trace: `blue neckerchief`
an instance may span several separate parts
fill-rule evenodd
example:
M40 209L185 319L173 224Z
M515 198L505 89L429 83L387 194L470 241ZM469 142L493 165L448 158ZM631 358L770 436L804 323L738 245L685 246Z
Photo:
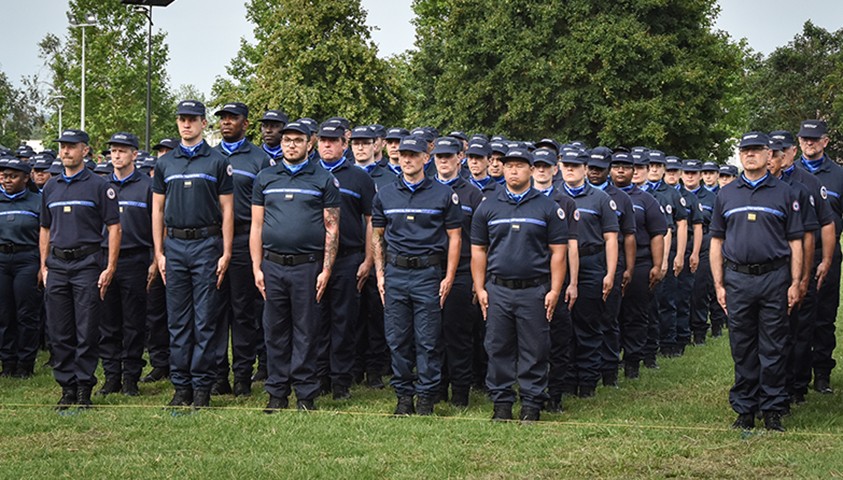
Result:
M510 191L508 187L506 189L506 193L509 198L517 203L521 203L520 202L527 194L530 190L529 188L524 192L520 194L515 194Z
M608 180L601 184L591 184L592 186L601 190L605 190L609 183Z
M355 164L357 167L362 169L371 175L371 174L376 167L377 167L377 163L372 163L367 165L363 165Z
M766 180L769 175L768 171L763 177L755 181L751 181L742 173L741 175L742 179L754 189L760 184L764 181Z
M345 155L335 162L331 163L327 162L323 159L320 160L320 164L323 165L321 166L330 172L332 172L342 164L345 160Z
M709 191L716 194L719 189L719 187L715 185L715 186L710 187L706 185L705 184L705 188Z
M505 178L503 175L499 177L491 177L494 181L501 185L504 185L505 183Z
M825 158L824 156L817 160L807 160L804 156L800 158L802 163L811 173L814 173L820 169Z
M435 177L438 182L442 184L450 186L457 182L457 180L461 177L457 176L450 180L442 180L437 174Z
M17 199L18 198L22 196L26 193L27 189L25 187L22 191L15 194L8 194L5 190L0 187L0 192L7 198L11 200Z
M235 152L245 143L246 139L244 138L236 142L231 143L224 141L221 142L221 147L226 154L230 155Z
M655 182L648 181L646 182L647 190L648 192L658 190L663 182L660 180Z
M629 185L624 187L618 187L618 188L627 193L631 192L635 187L634 183Z
M486 177L480 180L476 180L472 177L471 179L470 177L470 182L478 188L482 190L484 188L493 180L490 176L486 176Z
M538 189L539 192L544 195L548 197L552 194L554 190L554 186L552 184L549 188L545 189Z
M681 192L682 185L680 184L682 183L678 183L673 187L679 192Z
M77 173L70 177L67 177L63 170L60 176L61 180L62 180L69 184L70 183L75 180L84 172L87 167L85 167Z
M395 164L391 163L388 163L388 168L396 175L400 175L402 174L402 170L400 166L400 165Z
M261 148L272 158L276 158L281 155L282 155L282 148L280 144L276 147L270 147L264 143Z
M191 147L186 146L180 142L179 146L182 152L189 158L195 156L198 151L204 143L204 139L197 144Z
M121 186L127 181L133 177L136 171L137 170L135 170L128 176L122 180L118 179L114 173L111 174L111 177L112 181L119 183Z
M782 171L782 175L788 177L792 174L795 169L795 165L791 165L789 168L785 169Z
M582 186L578 187L570 187L566 184L562 185L566 191L570 196L575 197L580 195L584 192L586 188L585 182Z
M415 192L417 188L421 186L424 181L424 179L423 179L417 183L414 184L408 183L406 179L402 176L402 181L407 188L412 192Z
M698 195L698 193L702 187L701 186L696 189L692 190L688 190L695 195Z
M310 160L306 160L298 164L289 164L286 160L282 160L283 164L288 171L292 174L296 174L308 164Z

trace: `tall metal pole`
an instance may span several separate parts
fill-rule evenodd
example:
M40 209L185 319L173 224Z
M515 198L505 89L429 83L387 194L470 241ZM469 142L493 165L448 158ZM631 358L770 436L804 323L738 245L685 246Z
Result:
M62 105L63 104L59 103L58 108L58 129L59 133L57 138L62 136L61 135L62 130L63 132L62 123Z
M86 42L85 25L82 25L82 64L81 87L81 129L85 131L85 104L86 76Z
M151 120L151 77L152 67L151 63L152 59L152 25L153 27L152 14L153 8L150 4L148 8L148 28L147 63L147 84L146 99L145 150L150 151Z

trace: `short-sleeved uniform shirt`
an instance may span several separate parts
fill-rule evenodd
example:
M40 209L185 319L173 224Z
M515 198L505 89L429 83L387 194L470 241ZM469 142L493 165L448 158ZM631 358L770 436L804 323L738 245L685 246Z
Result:
M11 244L22 246L37 247L39 242L39 219L42 201L42 194L25 189L15 195L9 195L4 191L0 193L0 244Z
M668 217L668 224L671 230L675 232L676 226L679 221L688 220L688 215L687 211L682 204L681 195L672 187L668 185L662 180L654 183L646 182L643 189L647 192L652 194L659 202ZM677 242L673 241L670 249L675 250Z
M87 168L83 169L72 177L67 177L63 174L48 180L43 190L40 222L42 227L50 229L50 245L62 249L73 249L92 244L101 244L104 238L103 225L109 226L120 223L118 199L116 191L107 180L96 175Z
M259 171L270 166L270 157L263 149L256 146L246 139L238 149L229 154L223 149L222 144L217 145L214 150L226 157L231 165L234 197L234 215L235 225L251 224L251 200L254 182Z
M294 174L281 162L259 172L255 181L252 201L253 205L264 207L264 222L262 230L263 249L280 254L307 254L324 252L325 240L324 209L341 207L339 180L311 160L307 160L307 164Z
M704 225L703 213L696 196L685 188L680 183L674 187L681 197L679 202L687 214L688 240L685 255L691 255L694 238L694 225Z
M834 213L834 218L836 233L838 238L843 230L843 167L840 166L826 156L819 167L814 171L803 157L796 162L797 167L804 169L815 176L825 188L825 195Z
M568 230L568 240L576 240L578 233L578 223L576 211L576 204L571 197L563 193L561 183L553 184L549 189L539 191L544 194L556 202L563 210L565 214Z
M354 166L345 159L340 164L328 171L337 179L341 196L340 219L340 235L339 246L340 250L365 250L365 229L364 216L372 215L372 204L375 193L375 185L373 179L362 169Z
M183 229L208 227L222 224L222 213L218 196L233 194L233 170L227 158L203 141L193 156L189 156L180 146L156 160L152 188L153 193L165 195L164 220L166 227Z
M396 176L389 170L385 167L375 164L363 168L371 177L374 183L376 192L387 185L396 182Z
M472 221L471 244L488 247L487 270L489 274L508 280L527 280L550 274L550 245L560 245L567 244L568 237L566 215L564 211L558 204L535 189L530 189L518 203L503 190L487 198L479 206Z
M577 240L580 253L593 249L604 246L604 233L619 232L619 226L616 209L612 207L612 199L603 191L585 183L581 191L577 192L563 184L563 192L572 198L576 204L577 208L575 212L578 222Z
M636 226L633 205L629 197L624 191L609 183L606 183L599 188L609 195L615 207L615 212L618 218L619 230L619 234L618 238L619 244L618 267L617 271L622 274L622 270L626 265L626 258L624 252L624 236L629 235L635 235L636 231Z
M828 191L822 184L818 177L809 173L806 169L798 168L792 166L783 172L782 180L792 186L795 182L804 185L808 192L809 204L813 207L814 213L820 226L821 227L835 222L838 217L832 209L829 199ZM818 234L815 244L816 250L821 250L822 246L821 235Z
M107 177L112 188L117 192L122 233L121 242L121 251L141 248L148 249L153 246L152 240L151 219L152 206L151 197L151 178L135 170L130 176L121 181L112 174ZM103 241L103 247L108 247L107 238Z
M693 194L697 202L697 210L702 220L703 228L703 239L701 249L702 252L708 251L710 244L710 228L711 216L716 198L716 195L702 185L694 190L684 190Z
M465 273L470 272L471 246L471 230L473 216L480 204L484 199L483 195L480 190L461 177L457 177L452 182L447 183L458 195L460 202L460 207L463 213L461 250L458 271Z
M378 191L373 204L373 228L385 228L384 236L388 252L393 255L416 256L424 256L436 254L445 255L449 241L446 230L461 228L463 217L458 195L449 187L426 177L413 191L405 183L403 177L399 177L397 182L388 185Z
M652 259L651 254L650 243L651 239L657 236L664 236L667 232L667 221L665 216L662 212L662 208L654 197L636 186L632 185L623 189L629 196L633 206L634 216L636 224L636 259Z
M820 225L818 221L814 207L815 201L805 185L794 181L792 176L786 176L782 175L779 180L791 187L801 207L799 211L804 232L816 233L820 229Z
M743 175L722 189L717 196L712 216L711 233L713 237L723 239L722 251L724 259L740 265L768 263L791 255L788 241L801 239L803 234L800 212L801 207L792 188L768 174L754 188Z

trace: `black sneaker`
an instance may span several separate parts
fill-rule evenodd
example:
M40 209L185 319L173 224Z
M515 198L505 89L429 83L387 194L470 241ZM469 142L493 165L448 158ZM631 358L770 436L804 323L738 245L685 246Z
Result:
M799 392L792 394L792 402L797 405L801 405L806 403L806 400L805 393Z
M386 388L382 380L381 375L375 372L368 372L366 375L366 384L369 388L376 389L381 389Z
M178 388L178 386L175 390L174 395L172 399L167 406L171 407L188 407L192 405L194 396L192 388Z
M400 416L407 416L411 415L415 413L414 400L413 396L404 396L398 398L396 408L393 415Z
M102 388L96 393L101 396L106 396L110 394L120 392L122 388L122 384L120 378L115 376L116 377L107 377Z
M656 370L660 368L657 362L655 357L646 357L648 358L644 358L643 363L644 367L648 369L656 369Z
M578 398L591 398L595 396L596 392L595 387L591 386L580 386L578 390Z
M81 409L88 409L92 408L91 396L92 394L92 386L78 386L77 389L77 403Z
M435 397L420 396L417 403L416 410L417 414L423 416L428 416L433 414L436 401Z
M564 410L562 402L562 398L561 395L554 395L547 400L545 404L545 411L552 413L562 413Z
M296 406L297 410L302 411L313 411L317 409L313 400L309 399L310 400L297 400Z
M452 391L451 400L451 405L460 408L465 408L469 406L469 389L464 390L458 389Z
M140 392L139 393L138 383L136 380L130 379L124 379L121 391L121 393L127 396L139 396Z
M196 410L209 407L210 405L211 392L208 390L196 390L194 393L192 406Z
M636 362L634 363L629 363L625 364L624 373L625 378L630 379L636 379L640 378L640 365Z
M12 377L15 373L17 369L17 362L3 362L2 369L0 372L0 377Z
M705 344L706 342L705 333L700 333L702 334L694 334L693 339L693 345L698 346L706 345Z
M215 396L233 394L232 388L227 378L222 378L215 381L215 382L210 390L210 394Z
M750 430L755 427L755 415L751 413L747 414L740 414L732 425L732 429Z
M513 420L512 409L512 403L495 403L493 412L492 421L508 421Z
M526 423L535 422L540 420L540 409L535 407L522 406L519 417L522 423Z
M19 379L26 379L30 378L34 376L34 363L19 363L12 376Z
M815 376L814 383L814 390L822 394L832 394L833 390L830 385L830 382L828 378L816 378Z
M76 387L62 387L62 395L55 409L61 411L66 410L77 403L77 391Z
M604 371L602 374L602 381L603 385L607 387L618 388L618 374L617 369L613 371Z
M351 394L348 388L338 386L334 386L332 396L334 400L347 400L351 398Z
M289 402L287 397L278 397L270 395L270 399L266 407L263 412L267 414L271 414L275 413L280 410L288 408Z
M711 337L713 338L717 338L722 337L722 328L718 326L712 326L711 333Z
M252 387L250 378L247 380L235 380L233 391L235 397L244 396L251 396L252 392Z
M152 383L160 381L168 378L170 373L168 367L154 367L147 375L140 380L141 383Z
M782 416L781 412L773 411L768 411L763 414L765 429L771 431L785 432L786 430L782 424Z
M254 382L264 382L268 378L268 374L266 366L259 364L254 375L252 376L251 380L254 384Z
M319 390L317 395L319 396L331 394L332 392L331 382L330 377L321 377L320 380L320 385Z

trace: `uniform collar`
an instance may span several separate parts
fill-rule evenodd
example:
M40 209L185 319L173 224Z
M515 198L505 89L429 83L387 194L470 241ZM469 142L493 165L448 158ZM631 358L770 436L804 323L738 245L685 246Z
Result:
M85 181L92 175L93 175L87 167L83 167L81 171L71 177L66 177L64 171L57 177L56 177L59 182L63 182L69 184L73 182Z
M328 163L323 159L319 160L321 166L326 170L332 173L335 171L340 170L347 168L348 163L345 156L343 156L333 164Z
M211 148L204 139L195 147L197 147L193 156L188 156L185 152L180 143L177 148L173 150L173 154L177 157L181 157L190 160L194 158L206 156L210 155Z
M10 195L3 190L0 194L0 201L11 202L23 199L27 196L27 192L30 190L26 187L21 191L14 195Z
M763 186L770 186L773 181L773 177L768 171L765 176L758 180L754 187L746 178L742 172L737 179L738 183L738 187L742 187L752 189L756 189Z
M398 185L399 189L402 189L408 191L413 192L425 189L430 187L433 183L431 179L425 176L421 183L414 189L416 190L411 190L406 184L404 177L402 175L398 177Z
M502 188L498 189L497 195L498 199L507 203L514 205L521 205L534 198L542 194L536 189L531 187L525 192L523 197L517 202L511 198L509 194L508 190L505 186Z
M226 156L230 156L242 150L245 154L249 151L249 147L247 138L245 137L240 140L235 142L228 143L223 140L219 145L220 149Z
M588 194L589 190L593 188L587 181L580 187L574 188L570 187L565 183L563 183L563 189L572 197L576 197Z
M129 176L122 180L117 179L116 175L114 173L110 174L108 178L110 182L118 185L122 185L127 183L131 183L139 180L140 178L138 174L138 170L136 168Z
M305 165L300 169L294 173L286 166L283 160L279 161L277 165L280 169L281 173L285 173L293 177L303 174L311 174L315 172L314 164L315 162L309 159L304 161Z

